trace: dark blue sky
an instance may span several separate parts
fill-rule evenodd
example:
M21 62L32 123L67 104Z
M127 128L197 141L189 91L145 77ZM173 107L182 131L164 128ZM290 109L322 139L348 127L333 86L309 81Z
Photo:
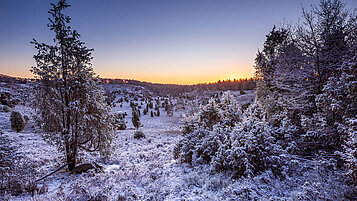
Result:
M78 30L87 46L95 49L93 63L95 71L103 77L130 78L154 82L171 83L187 83L210 82L228 78L251 77L254 71L253 66L255 54L262 45L266 35L274 25L280 25L284 20L295 24L301 15L301 6L308 7L312 3L318 4L318 0L261 0L239 1L181 0L177 1L165 0L71 0L72 7L65 12L72 17L72 27ZM55 1L37 0L0 0L0 73L16 76L31 77L30 67L35 64L32 58L36 51L29 42L34 38L41 42L50 43L53 33L47 28L49 3ZM353 0L344 1L349 9L357 7L357 1Z

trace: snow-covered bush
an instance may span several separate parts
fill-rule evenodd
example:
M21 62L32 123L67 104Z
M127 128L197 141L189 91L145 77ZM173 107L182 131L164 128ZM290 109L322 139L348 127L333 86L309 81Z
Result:
M9 110L11 110L9 106L5 105L0 105L0 110L1 112L5 112L6 113L11 111Z
M174 157L183 159L181 161L187 162L209 163L212 157L218 149L219 145L223 143L226 135L228 135L229 131L221 131L226 129L230 130L240 120L241 114L239 106L234 100L231 95L227 91L218 104L214 98L210 99L208 104L204 106L201 106L199 112L190 117L187 118L180 131L186 136L181 142L177 144L174 150Z
M179 142L174 149L174 158L193 164L210 164L212 170L220 171L227 170L233 170L236 177L243 176L251 176L270 168L274 173L279 174L282 168L282 163L280 156L283 152L282 147L278 144L274 128L261 120L261 111L256 104L252 104L241 118L239 107L232 99L229 94L225 94L219 104L212 98L206 106L201 107L199 112L193 117L188 120L183 127L182 131L186 136Z
M30 117L28 115L24 115L23 117L26 123L30 121Z
M15 98L10 101L10 105L14 107L14 106L18 105L21 101L20 99L16 98Z
M165 107L165 111L166 111L168 116L173 116L173 108L172 104L166 104Z
M277 140L276 129L255 116L259 113L259 109L256 104L253 104L248 110L246 114L238 125L234 127L233 131L226 136L225 143L220 148L211 161L213 167L218 170L233 170L237 176L250 176L261 172L270 169L277 175L279 175L282 169L283 161L280 156L285 152Z
M120 130L125 130L126 128L125 114L123 113L116 113L112 114L113 121L113 125L115 129Z
M12 94L10 92L6 91L1 91L0 94L0 102L2 105L6 105L10 107L13 107L13 105L11 105L11 101L10 101L12 98Z
M190 133L194 130L205 129L212 130L214 125L233 127L240 119L242 113L240 108L238 104L234 100L230 94L231 93L227 92L223 95L222 99L219 103L213 98L210 99L207 105L201 106L198 112L192 116L187 118L182 127L180 131L184 134Z
M26 124L26 122L23 117L21 113L18 111L12 111L11 114L10 119L11 123L11 127L14 131L19 132L21 132L24 128Z
M136 130L134 134L134 138L136 139L145 138L146 137L144 133L140 130Z
M1 167L4 165L0 163L0 176L1 180L0 185L0 199L3 201L4 195L8 194L13 195L19 195L24 193L31 194L37 193L38 194L45 193L47 190L47 186L44 184L41 186L35 182L34 174L35 176L35 170L33 167L40 165L28 159L29 158L24 158L18 157L17 153L11 153L16 156L11 156L11 163L5 167Z

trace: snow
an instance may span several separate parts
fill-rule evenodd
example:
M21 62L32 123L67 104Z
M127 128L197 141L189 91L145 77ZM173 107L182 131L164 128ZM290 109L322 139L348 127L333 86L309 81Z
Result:
M274 176L270 171L264 172L260 175L252 177L232 179L232 173L228 171L219 173L212 170L209 165L200 165L194 166L185 163L181 163L173 158L174 145L184 137L180 132L180 128L183 123L183 116L200 105L202 100L198 99L192 104L187 102L186 110L174 110L173 116L168 116L163 108L160 108L161 117L146 115L141 115L140 120L143 126L139 129L145 133L146 138L137 139L133 137L135 130L131 122L131 110L129 102L124 101L121 108L118 102L111 112L126 112L127 130L116 131L112 146L112 153L107 160L96 154L81 153L82 162L96 162L103 167L103 171L98 173L92 171L79 175L70 174L64 170L58 172L42 181L38 182L38 187L46 189L45 193L36 193L33 197L25 193L18 195L3 195L3 199L16 200L87 200L95 198L99 200L116 200L123 198L130 200L237 200L268 199L279 200L312 199L337 199L342 197L341 192L345 185L333 175L322 176L321 165L313 161L296 159L290 162L290 166L297 170L289 173L287 178L281 179ZM9 121L10 113L0 113L1 137L9 139L12 146L16 147L16 152L31 163L35 179L42 177L65 163L63 159L63 154L53 142L35 124L32 117L37 114L31 108L23 105L18 105L10 110L16 110L31 117L31 120L22 132L18 133L11 130ZM241 96L233 92L234 97L243 105L254 100L254 91ZM126 90L131 93L142 94L144 89L135 90L133 86L110 86L111 90L117 89ZM115 102L125 95L122 94L116 97ZM173 99L174 104L179 101ZM322 178L328 179L322 182ZM335 193L341 191L340 195ZM140 104L140 100L135 102Z

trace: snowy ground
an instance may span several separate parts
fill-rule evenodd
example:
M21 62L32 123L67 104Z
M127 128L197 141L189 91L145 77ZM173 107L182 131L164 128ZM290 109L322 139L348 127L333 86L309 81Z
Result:
M296 170L283 180L274 177L272 173L267 172L253 178L242 178L234 180L229 172L223 173L212 172L207 166L194 167L187 164L182 164L173 159L173 149L175 145L182 137L179 130L182 123L182 114L188 111L175 111L173 116L168 116L162 107L160 117L150 117L150 115L142 115L140 119L143 125L140 129L147 137L140 139L133 139L135 130L131 122L131 109L128 102L124 102L121 108L119 103L111 110L115 112L119 111L127 112L127 129L123 131L117 131L112 147L113 151L109 159L104 159L99 156L85 154L81 155L82 162L90 162L94 161L103 166L103 171L99 173L91 172L78 175L69 174L64 170L58 172L37 184L42 192L31 196L28 192L16 196L7 194L0 195L0 199L9 200L253 200L257 199L288 200L325 199L338 200L343 196L336 194L344 188L343 182L338 180L334 175L321 171L322 166L312 161L297 160L291 162L291 166L295 166ZM23 132L17 133L10 129L10 113L0 112L1 140L9 147L13 147L12 153L21 158L22 163L13 165L26 169L18 170L25 179L37 179L63 165L63 155L45 136L40 130L33 126L34 122L30 121ZM36 115L30 108L19 105L10 110L17 110L29 116ZM246 95L240 96L241 101L249 102L253 97L251 92ZM134 91L129 86L128 91ZM121 96L116 97L117 101Z

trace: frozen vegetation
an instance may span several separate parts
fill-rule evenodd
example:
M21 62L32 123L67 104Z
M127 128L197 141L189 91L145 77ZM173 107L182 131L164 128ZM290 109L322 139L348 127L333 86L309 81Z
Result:
M50 27L55 33L55 45L48 45L33 41L38 52L34 57L37 64L32 70L37 80L26 84L1 83L0 132L0 200L357 200L357 90L356 80L357 70L357 21L356 12L345 11L343 3L337 0L321 0L319 5L303 11L303 22L295 26L275 27L267 34L262 50L258 52L255 62L255 79L248 81L256 90L243 90L242 86L233 91L192 88L185 90L175 85L170 86L146 84L140 86L129 84L101 84L91 65L91 51L79 39L79 34L68 26L70 19L60 13L70 5L62 0L56 5L52 3ZM235 83L225 82L219 86L233 87ZM154 93L160 89L164 89L169 93Z
M112 143L112 154L107 159L96 154L80 153L80 163L89 162L96 163L103 168L99 171L92 170L82 174L71 174L64 169L38 182L34 182L64 164L63 153L59 152L52 139L39 129L36 123L36 113L23 100L10 111L19 111L22 115L26 115L31 118L23 131L17 132L11 129L10 116L11 112L1 112L1 147L3 185L11 185L12 191L2 191L2 199L17 200L145 200L228 200L275 199L340 199L348 187L341 178L343 171L338 171L332 162L324 161L322 157L311 160L298 157L289 157L283 171L284 178L277 176L270 170L262 171L257 176L246 174L238 178L234 167L220 173L209 163L203 163L197 155L194 163L183 163L174 157L175 148L185 137L181 132L194 111L203 111L217 100L221 99L223 104L227 98L237 106L228 108L248 112L252 106L246 106L254 102L254 91L247 91L243 96L238 92L223 93L219 91L207 91L200 94L193 92L185 95L180 98L158 97L143 88L127 85L107 85L105 90L114 95L112 113L126 114L124 120L127 126L126 130L116 130ZM140 119L141 125L139 129L145 134L144 138L134 139L135 129L131 121L132 117L132 110L130 103L135 103L143 109L150 103L144 94L155 102L151 110L155 110L156 99L161 103L159 108L161 115L151 117L149 112L145 115L141 114ZM24 86L15 86L3 86L1 91L8 91L27 99L20 94ZM162 105L166 100L171 100L173 111L172 115L168 114ZM228 113L243 119L244 112L238 114ZM255 120L245 119L246 125ZM204 102L208 102L208 106L199 106Z

